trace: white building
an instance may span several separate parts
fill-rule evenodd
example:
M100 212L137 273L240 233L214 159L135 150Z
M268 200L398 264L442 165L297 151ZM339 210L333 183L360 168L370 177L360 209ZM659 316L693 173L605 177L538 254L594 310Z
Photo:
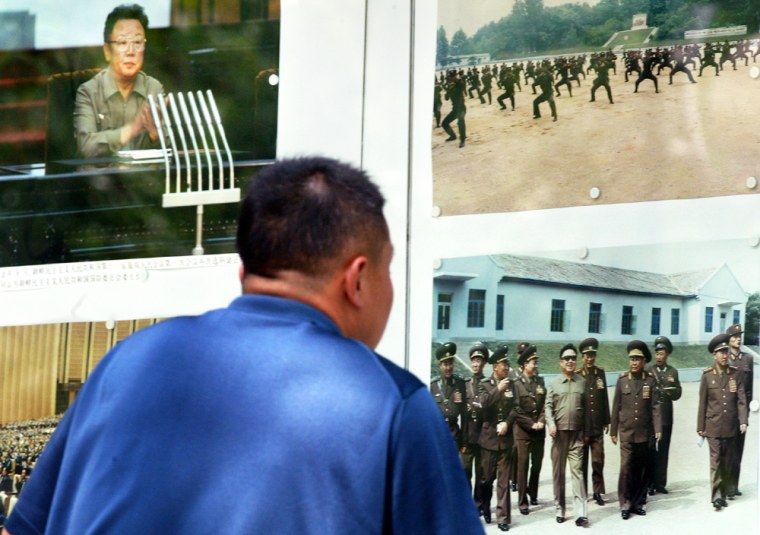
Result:
M666 335L675 343L705 344L733 323L743 321L748 294L742 288L729 267L724 264L716 269L684 273L660 274L543 258L508 255L493 255L476 257L446 259L434 275L433 341L455 339L490 340L578 341L593 335L603 341L627 341Z

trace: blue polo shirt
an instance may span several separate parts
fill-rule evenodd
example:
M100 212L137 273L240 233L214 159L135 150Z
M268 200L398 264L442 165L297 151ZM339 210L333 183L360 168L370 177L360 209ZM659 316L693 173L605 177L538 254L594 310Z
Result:
M453 441L429 392L419 380L355 340L344 337L328 316L302 303L270 296L243 295L228 307L196 317L175 318L142 330L117 345L98 365L56 429L6 525L12 535L109 533L342 534L352 533L455 534L484 533Z

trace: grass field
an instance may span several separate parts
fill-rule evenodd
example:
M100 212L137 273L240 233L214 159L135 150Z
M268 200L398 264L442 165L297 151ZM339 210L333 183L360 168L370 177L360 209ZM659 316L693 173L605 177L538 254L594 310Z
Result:
M652 28L645 28L645 29L621 31L610 41L606 44L606 48L612 49L618 46L622 46L626 48L637 47L643 44L646 39L652 31Z

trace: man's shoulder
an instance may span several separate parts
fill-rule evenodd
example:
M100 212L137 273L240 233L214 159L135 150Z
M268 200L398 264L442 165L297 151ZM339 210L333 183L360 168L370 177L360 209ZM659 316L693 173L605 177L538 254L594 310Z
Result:
M421 388L425 388L423 383L414 374L392 362L388 359L376 353L375 354L376 358L386 373L391 382L394 386L401 398L405 399L409 397L415 392Z

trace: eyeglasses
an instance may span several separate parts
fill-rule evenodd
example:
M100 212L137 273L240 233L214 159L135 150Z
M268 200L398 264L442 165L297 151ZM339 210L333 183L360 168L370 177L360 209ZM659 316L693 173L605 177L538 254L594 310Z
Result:
M563 360L570 361L576 361L578 357L574 356L564 356L560 358Z
M140 52L144 51L147 40L144 37L139 39L130 40L122 39L109 41L114 47L118 52L125 52L129 49L130 45L135 52Z

